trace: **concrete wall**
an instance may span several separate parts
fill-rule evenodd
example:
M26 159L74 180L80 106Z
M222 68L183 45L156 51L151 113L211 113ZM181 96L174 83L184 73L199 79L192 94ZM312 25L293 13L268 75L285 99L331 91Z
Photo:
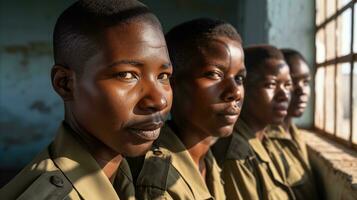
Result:
M0 0L0 170L21 168L32 159L34 155L44 148L53 137L58 126L63 117L63 107L60 99L51 88L49 76L50 69L53 64L51 39L54 23L60 12L75 0L48 1L38 0L16 0L10 1ZM233 24L241 33L246 44L261 43L270 43L282 47L291 47L300 50L312 64L313 46L313 1L299 0L207 0L143 0L160 18L166 31L178 23L198 17L214 17L226 20ZM300 122L303 126L312 124L312 113L310 106L309 110Z
M314 72L314 17L315 13L314 8L314 1L298 0L241 0L239 5L240 9L240 17L238 26L243 30L241 33L243 37L245 45L264 43L272 44L280 48L292 48L301 52L306 58L310 66L312 72ZM296 122L299 126L306 127L311 127L313 124L313 106L314 98L312 97L309 104L304 114L301 118L296 120Z
M0 0L0 7L0 95L0 169L21 167L25 164L47 144L52 138L59 123L63 117L63 113L62 102L52 90L50 82L50 69L53 63L52 54L52 32L55 21L60 12L72 2L68 0L54 1L32 0L20 0L12 1Z

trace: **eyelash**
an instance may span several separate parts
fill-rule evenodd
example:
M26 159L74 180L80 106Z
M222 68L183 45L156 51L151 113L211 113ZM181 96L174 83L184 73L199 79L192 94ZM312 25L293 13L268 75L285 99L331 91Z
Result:
M215 80L221 79L223 77L222 73L221 73L217 71L208 71L210 72L206 72L204 75L209 78Z
M136 73L132 72L118 72L120 73L116 73L115 76L117 78L122 80L129 81L133 79L138 79L138 75ZM133 77L126 77L127 75L131 75Z
M126 81L130 81L128 82L135 81L132 79L134 79L138 80L139 78L139 77L136 73L132 72L118 72L120 73L116 73L115 76L116 78ZM161 73L160 75L159 73L158 80L159 80L163 82L165 82L169 81L171 77L171 73ZM132 77L127 77L128 75Z
M169 82L172 74L170 73L162 73L158 76L159 77L157 78L163 82ZM164 75L168 76L165 78L163 78Z
M237 75L235 79L237 84L242 85L245 81L245 76L241 75L238 75L238 77Z

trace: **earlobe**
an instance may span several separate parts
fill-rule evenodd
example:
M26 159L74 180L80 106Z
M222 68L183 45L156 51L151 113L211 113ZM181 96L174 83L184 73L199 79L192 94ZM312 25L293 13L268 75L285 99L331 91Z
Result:
M73 81L74 75L73 70L70 69L63 66L58 65L54 65L52 68L51 73L51 77L52 85L55 91L60 95L64 102L65 101L69 101L73 99Z

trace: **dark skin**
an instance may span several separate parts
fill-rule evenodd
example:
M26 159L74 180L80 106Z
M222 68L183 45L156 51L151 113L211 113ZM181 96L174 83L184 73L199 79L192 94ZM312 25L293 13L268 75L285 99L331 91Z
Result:
M261 140L265 137L263 131L268 124L281 124L287 113L287 111L290 99L290 92L292 85L288 67L284 60L276 59L267 59L261 66L257 66L257 69L249 74L248 78L247 78L245 104L242 111L242 118L252 130L257 138Z
M52 79L53 87L65 102L65 121L74 131L77 137L88 149L108 178L113 182L123 156L134 156L143 155L151 146L153 141L158 137L165 118L169 112L172 101L172 93L169 81L172 70L164 37L162 31L155 26L143 21L134 21L124 25L118 25L106 28L99 37L101 42L96 55L88 59L83 65L83 72L77 73L69 66L54 66L52 70Z
M224 137L228 136L232 133L234 125L240 113L244 95L243 81L246 75L246 72L243 60L243 51L240 43L225 37L216 37L207 41L203 42L192 62L186 66L181 66L176 73L172 82L174 93L174 102L172 112L173 121L179 128L177 134L186 147L201 174L205 178L206 172L206 168L204 160L205 156L217 137Z
M309 85L311 78L310 71L308 66L306 62L297 56L290 57L290 73L292 80L293 84L293 88L291 97L291 101L288 110L288 114L284 120L283 124L282 124L286 132L289 133L289 130L292 123L292 118L297 117L301 117L307 105L310 94L310 85Z

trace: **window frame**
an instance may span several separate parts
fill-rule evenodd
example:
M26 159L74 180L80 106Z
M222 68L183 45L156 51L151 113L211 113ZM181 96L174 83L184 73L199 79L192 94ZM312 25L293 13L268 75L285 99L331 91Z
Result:
M354 72L355 68L354 63L357 62L357 53L354 53L353 44L357 38L354 38L354 29L355 29L354 25L355 15L357 15L355 12L355 6L357 6L357 0L352 0L342 7L338 9L338 0L334 0L335 4L335 9L334 14L327 18L327 0L323 0L324 2L324 20L320 24L316 25L316 19L315 22L315 38L317 37L317 33L321 30L323 30L325 49L325 57L324 62L318 63L316 58L314 62L315 64L315 75L318 68L322 67L326 69L329 65L330 66L334 66L334 114L334 130L332 134L325 131L326 127L326 121L325 116L323 122L323 129L317 127L315 119L316 115L316 101L313 102L314 112L314 129L317 133L333 140L343 145L357 150L357 143L353 143L353 135L357 130L354 130L353 123L354 119L354 115L353 108L353 89L357 89L353 87L354 79ZM349 100L350 108L349 135L349 139L347 140L337 136L337 76L338 64L349 63L350 65L350 77ZM342 56L338 56L337 51L338 51L336 47L334 54L334 58L330 59L327 59L327 50L326 27L330 22L335 21L335 31L338 27L338 17L349 9L351 10L351 42L349 52L349 54ZM325 93L323 93L323 104L324 114L326 117L326 102ZM338 41L336 31L334 35L334 40ZM315 45L315 59L317 54L317 49ZM317 94L315 90L314 91L315 98ZM315 7L317 5L316 0L315 1ZM317 17L317 13L316 11L315 17ZM326 70L324 77L326 78Z

